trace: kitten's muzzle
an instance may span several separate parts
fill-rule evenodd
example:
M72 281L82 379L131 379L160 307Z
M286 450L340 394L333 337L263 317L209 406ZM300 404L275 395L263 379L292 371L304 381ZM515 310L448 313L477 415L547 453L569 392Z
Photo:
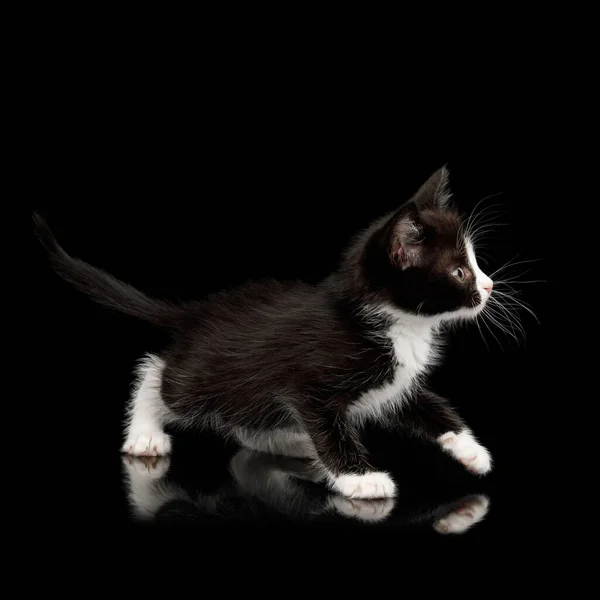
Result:
M493 287L493 282L490 278L489 280L485 282L482 286L485 291L489 294L491 294Z

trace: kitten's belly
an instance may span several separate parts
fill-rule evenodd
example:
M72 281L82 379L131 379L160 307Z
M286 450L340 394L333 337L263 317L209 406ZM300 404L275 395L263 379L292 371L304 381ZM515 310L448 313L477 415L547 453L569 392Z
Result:
M240 427L234 428L234 435L240 442L245 447L262 452L300 458L312 457L316 456L316 451L308 433L299 428L280 428L264 431L256 430Z

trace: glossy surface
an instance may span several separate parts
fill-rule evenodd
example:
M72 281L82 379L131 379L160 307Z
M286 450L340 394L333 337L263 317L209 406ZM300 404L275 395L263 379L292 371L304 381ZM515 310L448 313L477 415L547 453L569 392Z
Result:
M233 444L225 444L215 436L187 434L174 437L174 453L168 457L133 457L122 454L120 461L122 498L125 502L122 518L131 525L178 526L222 526L248 524L260 527L277 523L307 527L325 526L339 528L362 526L377 528L397 528L432 535L457 535L481 529L485 531L501 513L496 517L493 498L495 494L494 477L480 478L469 474L461 466L432 445L397 433L372 430L368 436L370 449L396 481L399 493L392 499L372 501L345 498L332 492L324 482L319 471L305 460L254 452Z
M123 491L126 496L131 520L136 523L208 525L239 523L265 524L275 522L302 525L325 525L347 527L360 523L381 527L396 527L435 531L440 534L461 534L474 527L486 517L491 507L489 495L481 490L486 487L475 481L464 481L457 487L426 481L420 489L418 481L398 478L401 493L393 499L367 501L345 498L330 491L318 471L302 460L258 453L245 449L233 450L225 468L215 474L216 480L203 479L201 468L196 479L189 481L189 471L177 474L186 457L157 457L149 458L123 457Z

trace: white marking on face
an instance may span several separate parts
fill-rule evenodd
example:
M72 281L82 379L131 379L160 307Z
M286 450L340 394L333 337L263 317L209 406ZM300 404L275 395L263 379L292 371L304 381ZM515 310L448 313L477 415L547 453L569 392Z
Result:
M470 267L475 275L477 288L482 298L482 305L486 302L491 294L493 286L493 281L479 268L476 257L473 245L471 240L467 239L465 244Z

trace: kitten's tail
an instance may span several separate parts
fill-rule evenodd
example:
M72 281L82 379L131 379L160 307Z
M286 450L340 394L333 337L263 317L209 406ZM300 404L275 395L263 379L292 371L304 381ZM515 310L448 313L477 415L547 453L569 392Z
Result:
M40 215L34 212L33 217L37 236L49 254L50 261L54 269L62 278L70 283L79 291L84 293L96 302L117 311L146 321L154 325L165 328L176 328L184 315L184 309L162 300L152 299L128 284L120 281L109 274L77 258L72 257L59 245L46 222Z

